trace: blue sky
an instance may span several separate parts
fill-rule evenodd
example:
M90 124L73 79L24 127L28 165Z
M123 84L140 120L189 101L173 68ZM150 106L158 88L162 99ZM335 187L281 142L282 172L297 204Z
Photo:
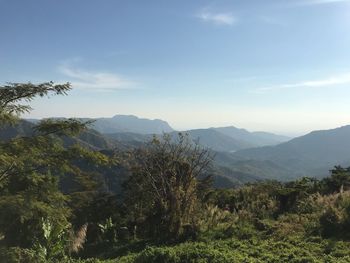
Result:
M233 125L251 130L263 130L292 135L299 135L315 129L332 128L350 123L350 0L263 0L199 1L173 1L61 0L0 0L0 83L11 82L38 82L52 80L58 82L71 82L74 90L66 97L35 100L33 104L34 110L28 117L72 116L77 117L108 117L118 114L133 114L140 117L165 119L176 129L183 129Z

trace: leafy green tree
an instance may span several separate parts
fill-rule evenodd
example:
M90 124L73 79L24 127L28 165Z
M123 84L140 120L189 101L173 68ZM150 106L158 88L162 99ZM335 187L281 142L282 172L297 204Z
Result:
M25 83L9 83L6 85L0 86L0 124L13 123L18 120L21 114L31 111L31 106L21 104L19 103L24 101L28 102L32 101L36 97L42 97L47 96L51 94L56 95L66 95L71 88L69 83L55 85L53 82L48 82L39 84Z
M165 135L162 139L155 138L143 149L139 149L134 153L135 159L131 167L132 174L126 186L126 203L129 210L129 216L132 216L135 224L147 229L150 235L154 237L179 238L184 232L185 228L194 228L196 225L196 214L200 206L200 197L205 188L203 185L207 183L206 171L210 164L212 159L209 150L203 149L197 145L191 143L187 137L180 134L176 142L169 136Z
M350 167L348 168L344 168L340 166L336 166L329 172L331 172L331 176L324 179L323 180L324 185L325 187L324 192L328 193L332 193L341 191L348 190L350 189Z
M108 164L109 160L106 156L100 153L91 151L79 145L73 145L69 147L64 146L62 138L66 136L75 136L85 129L89 123L83 123L74 119L66 120L43 120L35 128L34 135L30 137L19 137L0 143L0 232L4 237L4 241L7 246L18 246L27 248L36 247L41 247L48 257L58 255L57 246L53 243L57 241L62 243L63 233L67 233L72 227L69 221L76 217L76 208L90 201L98 190L98 183L94 178L94 174L89 172L90 165L95 167ZM69 84L56 85L51 82L36 85L31 83L23 84L16 83L0 86L0 125L10 125L18 121L21 114L31 110L30 106L21 104L24 100L28 102L37 97L66 94L71 88ZM61 192L59 187L60 179L68 176L72 177L76 187L68 195Z
M330 237L339 235L341 231L340 232L341 226L341 214L335 208L331 207L330 207L321 215L319 220L320 222L321 229L321 233L324 237L328 238Z
M276 196L279 203L279 209L278 214L287 212L291 211L295 211L298 209L298 205L300 201L306 199L309 195L317 192L321 189L320 186L320 182L316 179L307 177L303 177L303 178L283 184L285 185L276 191Z

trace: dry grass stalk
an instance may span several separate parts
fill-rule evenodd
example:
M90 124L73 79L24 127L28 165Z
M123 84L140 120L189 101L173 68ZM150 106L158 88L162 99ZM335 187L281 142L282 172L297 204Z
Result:
M74 233L71 247L71 251L76 253L83 248L83 246L86 240L87 230L88 224L86 223L80 227L78 231Z

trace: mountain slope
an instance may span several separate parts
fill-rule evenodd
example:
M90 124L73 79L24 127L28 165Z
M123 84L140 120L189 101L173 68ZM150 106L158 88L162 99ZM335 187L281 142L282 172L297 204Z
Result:
M330 130L315 131L303 136L291 140L285 143L280 144L276 146L271 146L242 150L234 154L234 158L239 158L243 160L250 160L271 161L290 170L294 170L295 174L310 175L315 175L323 170L325 174L332 166L344 163L348 163L350 160L350 125Z
M238 150L243 149L254 147L254 145L244 141L233 138L215 130L216 129L193 129L195 130L190 130L183 132L189 135L191 139L206 147L210 148L215 151L224 152L233 152Z
M234 139L242 141L252 145L259 146L274 145L284 142L288 141L290 138L285 136L278 135L272 134L274 133L262 132L250 132L244 129L240 129L233 126L232 126L227 127L211 128Z
M78 143L86 147L97 150L112 148L116 147L116 142L105 137L96 131L91 129L89 129L84 131L76 137L68 138L70 137L64 137L63 140L65 145L71 145L75 143ZM7 141L13 138L18 137L23 137L21 136L29 137L35 134L34 130L35 124L26 120L22 120L14 125L8 125L0 128L0 141Z
M127 132L143 134L161 134L164 132L170 132L174 131L167 122L157 119L153 120L141 118L131 115L117 115L111 118L103 118L91 119L95 121L92 125L92 128L102 133L114 133Z
M215 151L224 152L231 152L256 146L243 141L237 140L219 132L213 129L196 129L182 132L184 134L188 135L191 140L205 147L207 147ZM122 142L133 144L138 144L143 143L152 139L152 134L141 134L126 132L117 133L105 134L104 135L112 139ZM170 134L175 141L179 132L171 132ZM162 136L161 134L157 136Z
M147 134L141 134L129 132L122 132L118 133L107 133L103 135L114 140L116 140L122 142L139 142L143 143L149 140L151 140L153 135Z
M0 140L5 141L7 141L13 138L17 137L28 136L32 136L34 133L33 128L35 125L29 121L21 120L21 121L14 125L8 125L0 127Z
M130 133L147 134L159 134L166 133L174 131L167 122L159 119L150 120L152 119L139 118L135 116L131 115L115 115L114 117L108 118L78 118L79 120L84 121L93 121L91 128L103 134L121 133L126 132ZM35 119L27 119L27 121L36 124L41 120ZM66 118L54 117L52 119L64 119Z
M153 135L148 135L129 133L101 134L94 130L90 129L83 132L77 137L63 137L64 144L68 146L77 143L90 149L106 152L113 152L113 148L119 151L129 150L133 148L142 146L147 141L151 139ZM239 171L232 170L224 166L218 165L214 162L213 170L212 171L214 187L223 188L235 186L248 182L257 181L261 179L257 176L253 176ZM0 127L0 141L7 141L18 136L33 136L35 133L33 129L35 124L26 120L22 120L13 126ZM109 181L113 182L113 191L120 191L122 178L126 177L123 173L123 169L114 167L113 169L109 170L100 171L102 175L111 179ZM222 139L220 144L222 148L226 145L236 146L232 143L232 139L221 134L218 137ZM191 132L194 140L199 133ZM209 131L210 134L217 133L214 131ZM176 133L172 133L175 139ZM219 142L217 139L215 142Z

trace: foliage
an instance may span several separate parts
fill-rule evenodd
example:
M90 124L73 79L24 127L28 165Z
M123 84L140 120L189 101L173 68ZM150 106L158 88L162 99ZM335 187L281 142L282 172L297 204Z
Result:
M10 137L0 143L0 263L25 262L61 262L92 263L133 262L137 263L160 262L350 262L350 168L334 167L329 177L319 180L307 177L285 183L273 181L250 183L237 188L211 189L211 152L196 145L186 136L180 133L177 139L165 135L129 152L101 151L93 150L74 140L90 123L72 119L50 119L39 122L29 136ZM50 82L39 84L10 84L0 87L0 125L10 125L17 121L21 114L31 109L29 105L21 105L23 101L29 102L36 97L65 94L70 88L70 84L56 85ZM129 179L123 184L124 191L121 196L111 192L111 182L121 182L126 175Z
M323 180L324 184L324 192L327 193L332 193L344 190L349 190L350 188L350 167L348 168L344 168L340 166L335 166L331 171L331 176Z
M349 247L342 244L341 242L334 244L330 247L330 241L317 242L319 240L311 241L304 241L297 238L292 238L281 241L270 239L257 238L257 239L240 240L235 238L224 240L217 240L204 243L200 242L193 242L183 243L175 246L159 247L150 247L136 254L120 258L118 262L133 262L137 263L160 262L174 263L187 262L216 262L220 263L233 262L269 262L273 263L284 262L292 262L296 263L305 262L349 262L350 258L347 253L349 252Z
M154 237L177 238L184 234L190 234L197 225L197 218L196 214L200 206L200 198L206 190L208 179L205 173L211 161L210 150L203 149L199 146L190 142L186 136L179 134L178 141L174 142L170 137L165 135L161 140L154 138L146 148L137 150L134 154L134 161L131 165L132 174L129 180L126 184L126 198L125 202L129 215L133 217L134 225L138 225L145 229L148 228L145 232Z
M52 82L48 82L39 84L25 83L27 84L19 83L9 83L6 85L0 86L0 124L11 123L15 122L21 114L31 111L31 106L19 104L19 102L24 101L31 102L36 96L42 97L46 96L50 94L59 95L66 95L71 88L69 83L56 85Z
M62 136L74 136L85 130L88 123L82 123L73 119L67 120L43 120L35 128L35 133L30 137L17 137L5 142L0 142L0 232L3 236L2 241L4 245L30 249L35 250L37 254L47 259L64 258L69 251L70 241L70 234L73 230L71 222L79 216L77 210L92 199L91 194L98 191L98 184L95 174L88 171L93 167L104 165L108 165L109 161L107 156L97 152L91 151L78 145L67 147L63 144ZM30 83L26 84L11 84L0 87L0 121L2 125L16 122L21 113L29 111L31 106L19 104L22 101L30 101L37 96L41 97L51 94L58 95L65 94L70 88L70 84L56 85L51 82L35 85ZM60 188L61 178L69 176L74 183L74 188L68 193L63 193Z
M98 225L103 236L103 239L106 240L111 243L116 242L117 240L116 226L115 223L114 224L111 217L109 218L107 218L104 223L102 223L98 224Z
M45 258L44 258L37 254L37 251L30 249L25 249L18 247L12 247L8 248L1 248L0 251L0 262L3 263L44 263L46 262Z

